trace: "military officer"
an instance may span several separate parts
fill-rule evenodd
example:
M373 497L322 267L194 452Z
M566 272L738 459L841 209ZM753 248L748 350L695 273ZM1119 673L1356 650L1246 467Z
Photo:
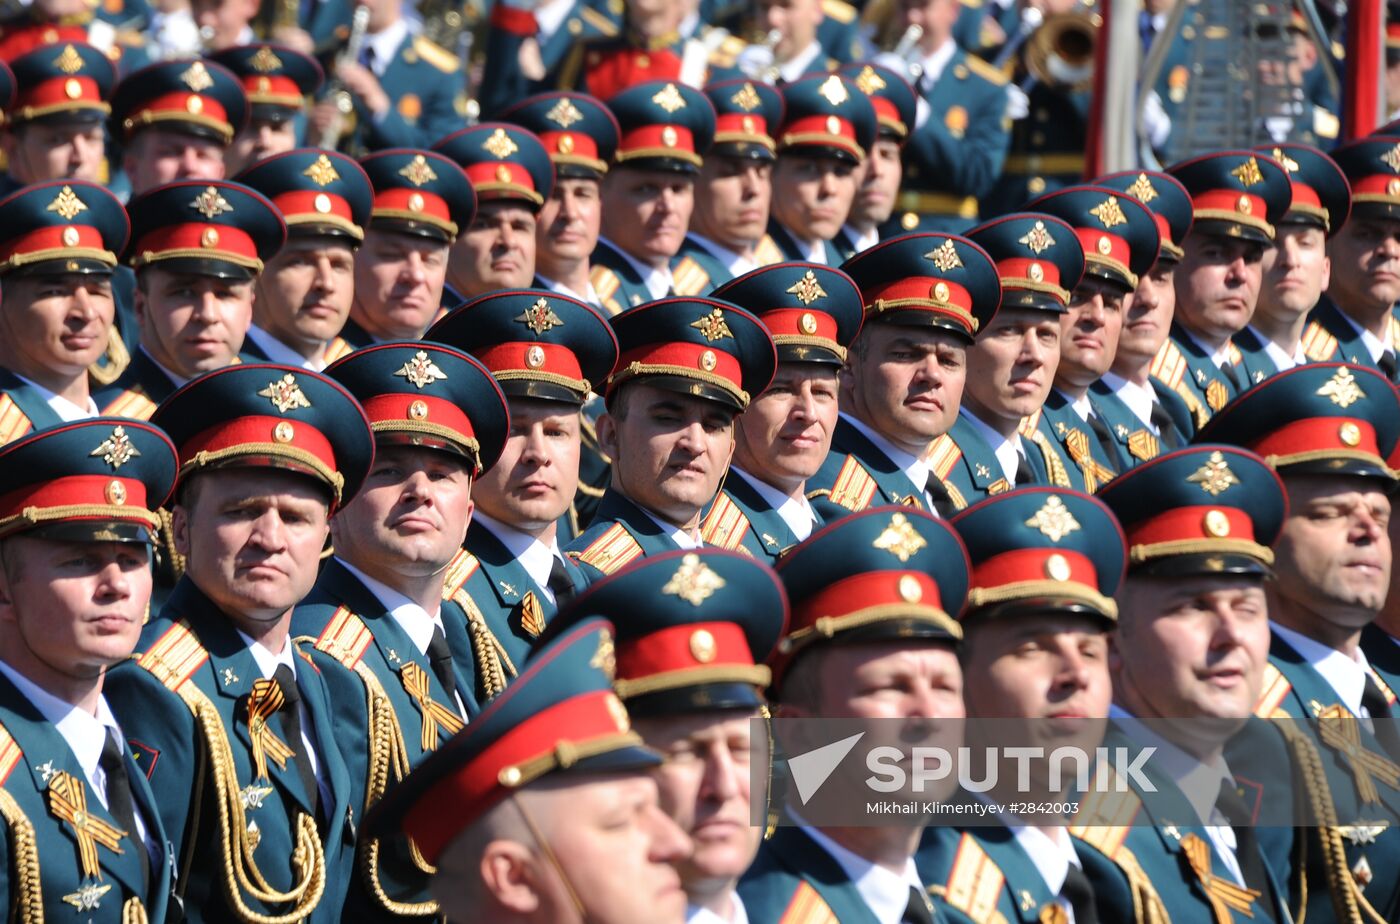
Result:
M128 368L116 381L96 394L96 401L106 414L148 419L159 403L192 377L236 363L251 321L256 279L269 259L279 251L286 240L286 226L278 209L263 195L241 184L218 181L178 181L154 188L129 204L132 232L126 258L136 272L135 314L141 326L141 340Z
M662 807L692 840L695 852L677 864L687 894L687 924L714 924L749 920L735 886L757 853L764 829L754 821L764 815L766 792L755 789L750 755L763 752L765 743L752 734L756 719L768 716L763 693L771 674L766 664L787 628L788 605L782 584L771 570L740 554L707 548L695 551L674 551L648 557L590 587L560 618L560 629L596 615L614 621L618 664L614 685L644 742L661 753L665 761L656 775Z
M1233 397L1249 386L1240 365L1241 355L1230 339L1248 324L1256 304L1261 283L1263 251L1273 243L1276 225L1286 212L1291 194L1286 171L1270 157L1247 151L1225 151L1202 156L1174 165L1167 172L1184 185L1192 199L1194 221L1182 244L1183 255L1173 274L1176 302L1171 334L1151 366L1151 374L1188 401L1198 428Z
M806 480L816 473L828 455L838 415L840 369L862 321L860 291L841 270L804 263L781 263L750 272L718 288L715 297L749 308L771 331L779 359L773 382L735 422L735 457L724 486L709 506L700 527L705 544L743 550L761 561L775 561L780 553L810 535L822 523L806 494Z
M776 145L772 136L782 121L783 101L778 91L758 81L736 80L708 84L704 91L717 112L715 141L700 168L690 229L671 266L677 295L705 295L730 280L779 258L770 238L766 238L772 197L772 172Z
M462 169L448 158L430 151L397 149L373 154L360 161L374 189L373 204L364 242L356 253L352 306L341 336L353 349L386 340L420 338L438 315L442 304L450 249L460 232L470 225L477 205L472 186Z
M239 175L237 180L264 194L278 207L288 226L288 242L267 264L254 285L253 319L244 342L244 357L301 366L319 372L330 360L326 357L348 352L348 346L338 335L348 317L353 297L355 251L363 240L373 198L369 179L355 161L335 152L303 149L270 156Z
M783 88L784 114L777 136L778 156L772 172L773 197L768 232L784 259L838 266L844 257L832 242L841 229L851 209L859 179L857 173L874 143L876 131L875 111L868 97L845 77L834 75L806 78Z
M60 179L101 182L105 181L104 125L110 111L109 100L116 79L114 67L106 55L91 45L77 43L60 46L45 46L12 61L14 98L11 103L8 90L4 93L5 131L0 137L6 157L6 172L0 176L0 193L7 195L25 185Z
M609 109L597 100L584 94L559 92L532 97L502 112L501 118L530 130L542 141L554 165L555 179L552 191L541 207L536 221L535 277L531 285L584 301L599 309L603 305L590 280L590 258L597 244L602 222L601 185L619 143L620 129Z
M115 337L112 272L127 240L129 227L125 211L112 192L94 184L75 180L46 182L29 186L0 202L0 224L5 238L0 276L5 291L0 319L0 445L32 431L98 415L98 407L91 394L87 368L103 354L109 337Z
M451 252L444 302L446 309L494 290L530 287L535 276L537 215L546 199L552 194L555 168L539 138L526 129L501 123L482 123L453 133L434 144L434 150L450 158L465 170L479 201L472 222L460 232Z
M1390 161L1400 162L1400 136L1372 136L1335 149L1331 155L1346 175L1352 189L1352 215L1346 225L1328 241L1327 253L1335 271L1326 294L1310 315L1301 340L1305 354L1313 361L1344 361L1379 369L1394 383L1398 377L1396 357L1400 339L1392 307L1400 298L1400 287L1392 270L1400 255L1400 170L1391 166Z
M673 865L691 853L691 842L660 809L654 773L661 761L656 752L643 746L612 686L618 652L610 622L591 618L541 648L518 680L459 736L430 756L383 799L367 820L368 837L410 836L426 862L436 868L430 887L447 921L462 924L482 920L514 924L543 920L585 920L608 924L679 924L684 920L686 898Z
M226 174L225 151L248 120L248 101L238 78L222 65L200 59L159 62L125 75L114 89L111 99L111 136L123 151L122 167L135 198L160 185L183 179L221 180Z
M675 292L670 265L687 234L694 203L695 180L715 133L715 111L705 94L679 83L652 83L634 86L607 102L621 128L621 137L613 165L602 181L602 235L592 256L590 280L609 315Z
M1306 881L1330 887L1309 889L1305 913L1344 920L1394 918L1400 905L1400 887L1376 871L1391 868L1400 849L1400 741L1391 709L1395 694L1383 686L1358 645L1361 632L1380 612L1387 590L1392 557L1386 528L1396 475L1387 465L1400 435L1400 396L1376 370L1348 364L1312 363L1275 375L1231 403L1202 430L1199 440L1228 440L1266 457L1282 478L1289 506L1275 550L1274 580L1265 584L1272 634L1269 662L1255 714L1293 720L1292 752L1317 752L1303 762L1320 764L1325 777L1302 782L1303 806L1310 819L1333 819L1338 826L1306 829ZM1227 755L1237 773L1267 782L1278 771L1247 747Z
M465 85L458 56L418 34L416 25L404 15L404 0L370 0L368 26L358 61L337 60L331 76L341 82L352 98L353 112L343 115L335 98L324 98L315 105L309 116L309 131L317 146L338 147L354 155L391 148L425 148L461 125L465 114Z
M849 396L832 437L832 449L816 475L808 479L807 491L821 517L828 520L869 506L892 503L927 509L952 509L941 479L924 456L931 442L948 431L957 417L966 375L966 351L976 332L989 324L1002 298L995 264L981 248L961 237L932 233L909 235L885 241L847 261L843 268L859 286L866 320L848 352Z
M1063 218L1073 226L1085 252L1085 274L1071 293L1066 313L1061 318L1061 353L1053 388L1037 421L1027 421L1026 429L1037 428L1058 447L1074 486L1091 494L1125 465L1119 457L1119 446L1102 415L1093 406L1088 388L1111 368L1125 316L1141 277L1149 272L1159 253L1160 239L1156 218L1135 198L1106 187L1072 185L1035 200L1029 207Z
M1116 519L1104 505L1083 493L1037 486L983 500L949 521L965 544L971 563L969 609L960 617L968 745L975 752L1016 743L1078 750L1088 755L1100 743L1112 695L1108 665L1109 637L1119 615L1113 598L1122 579L1127 550ZM925 830L916 859L921 878L934 888L935 902L951 910L959 920L988 921L998 912L1007 920L1095 920L1095 896L1068 828L1068 812L1032 808L994 813L995 824L957 827L951 819ZM1025 784L1003 766L986 794L960 791L948 801L957 804L1065 803L1067 791L1051 789L1046 762L1029 763ZM989 774L998 764L988 757Z
M1091 400L1119 445L1119 459L1126 468L1156 457L1161 451L1182 447L1194 426L1186 399L1149 374L1152 364L1167 339L1175 305L1174 270L1182 254L1180 245L1192 224L1191 198L1179 181L1161 172L1130 171L1097 178L1095 184L1126 193L1145 205L1155 218L1161 241L1156 260L1148 272L1141 275L1126 311L1112 367L1090 388Z
M315 96L324 82L324 73L314 58L287 47L265 43L256 43L232 47L210 55L210 59L228 68L242 83L250 108L247 124L237 132L225 155L226 168L230 175L239 173L262 159L298 148L307 98Z
M842 68L841 73L869 97L877 117L877 135L865 161L858 172L859 181L849 214L833 243L845 260L879 242L881 228L887 224L893 212L903 177L901 150L916 120L917 100L913 89L904 78L887 68L876 65L856 63Z
M578 46L600 40L617 38L622 30L624 4L610 4L587 0L528 0L494 7L486 24L484 46L486 62L492 69L480 90L480 102L493 117L519 100L517 93L526 94L525 83L495 89L486 84L500 67L512 81L525 77L530 85L543 75L557 72ZM508 67L512 60L518 67Z
M941 480L949 501L939 512L948 514L991 495L1034 484L1065 486L1069 480L1057 450L1044 434L1035 429L1024 435L1019 432L1023 419L1038 415L1052 386L1061 351L1061 317L1084 270L1084 252L1072 228L1063 221L1046 214L1014 213L973 228L967 238L982 247L996 263L1002 288L1002 303L995 317L979 333L967 352L968 376L958 416L949 431L933 441L926 454L934 475Z
M470 353L487 366L505 392L510 411L510 429L497 463L473 484L474 513L461 553L451 566L445 595L459 603L469 618L476 660L477 696L484 704L517 674L536 638L583 581L577 567L560 550L578 531L573 509L580 473L584 403L592 388L601 388L616 365L619 348L610 326L599 312L580 301L541 290L508 290L476 298L449 313L429 330L427 337Z
M1284 144L1259 150L1273 157L1288 172L1292 195L1290 207L1277 225L1273 246L1265 250L1262 265L1262 281L1258 303L1250 324L1232 339L1242 355L1241 366L1249 384L1256 384L1268 376L1308 361L1301 341L1309 316L1330 284L1330 263L1326 251L1327 241L1344 226L1350 211L1350 187L1340 168L1322 151L1301 144Z
M754 32L766 36L777 32L777 42L751 45L738 54L735 65L750 77L771 84L785 84L794 83L806 77L825 74L835 69L840 63L830 56L820 36L826 17L824 0L759 0ZM849 60L849 47L843 60Z
M963 718L962 673L955 650L962 632L955 618L966 600L968 577L967 555L954 531L924 511L881 506L850 516L813 534L780 561L777 569L792 603L791 625L779 645L772 688L779 719L913 720L918 724ZM887 827L842 828L813 825L784 812L779 828L760 848L757 859L741 881L738 891L752 921L838 920L846 924L936 921L913 858L921 832L912 819ZM801 753L805 742L783 740L785 753Z
M509 426L505 399L485 368L461 352L432 342L390 342L361 349L333 363L326 373L361 401L375 433L376 457L361 491L331 521L334 554L291 616L291 634L314 641L314 658L330 695L335 725L361 732L343 752L354 789L353 810L362 816L394 782L464 727L467 717L480 711L473 689L468 621L455 605L444 600L443 585L472 513L472 486L478 473L495 462ZM346 902L357 920L401 920L400 915L430 915L436 910L427 892L428 875L414 864L409 845L393 838L360 847L373 859L357 867Z
M0 467L10 491L0 517L0 732L6 865L0 892L13 920L34 923L77 915L91 922L164 921L174 863L159 810L138 751L134 753L104 694L105 672L128 658L137 641L151 592L150 549L159 507L174 484L177 462L173 446L159 430L137 421L99 417L33 434L0 450Z
M1098 496L1116 513L1127 535L1131 554L1120 602L1113 671L1115 700L1107 746L1156 749L1150 765L1157 795L1134 794L1134 817L1108 794L1091 795L1075 818L1075 832L1115 865L1097 864L1090 870L1115 920L1132 918L1126 857L1134 857L1174 919L1206 919L1217 898L1254 919L1291 920L1285 869L1275 870L1260 846L1267 833L1254 828L1290 815L1289 807L1250 805L1259 789L1234 775L1223 751L1242 732L1253 747L1270 749L1281 767L1288 761L1280 735L1246 726L1263 687L1270 637L1265 589L1286 507L1282 483L1263 460L1249 451L1222 445L1196 445L1146 462L1109 485ZM1290 838L1290 828L1268 831Z
M911 0L902 4L902 28L918 24L923 30L919 44L921 73L916 90L928 112L917 119L905 146L903 187L887 234L918 230L960 231L975 224L981 211L979 200L991 192L1002 172L1009 141L1007 80L1004 74L958 47L951 34L961 5L955 0Z
M353 788L341 753L367 732L334 723L329 690L306 646L289 636L292 608L313 587L332 512L355 497L373 457L373 433L358 403L339 385L311 371L269 364L244 364L199 377L163 402L153 422L169 432L179 451L181 468L172 520L173 541L185 564L184 574L159 615L144 628L137 657L109 674L110 699L161 800L160 813L177 859L177 884L188 921L246 921L254 915L279 915L316 922L338 920L350 876L355 831L350 813Z
M612 459L611 481L592 524L565 550L579 564L587 581L615 571L635 558L671 549L700 547L700 515L719 490L734 451L734 418L768 387L775 374L776 354L772 337L762 322L745 310L718 300L671 298L633 308L611 320L621 351L617 371L605 383L606 412L598 421L598 435L604 452Z

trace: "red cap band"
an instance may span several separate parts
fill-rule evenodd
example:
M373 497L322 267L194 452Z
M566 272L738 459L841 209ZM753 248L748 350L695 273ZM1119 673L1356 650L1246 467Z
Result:
M541 133L539 137L552 158L569 157L582 159L601 160L595 139L590 135L582 132L554 131Z
M755 663L746 635L741 627L731 622L707 622L668 627L628 641L618 640L616 646L617 680L632 680L680 670L702 667L709 668L728 665L750 667ZM702 631L708 632L710 644L702 648L694 644L695 636Z
M139 259L148 259L145 255L157 256L168 251L183 250L203 251L216 260L223 254L230 254L252 261L259 260L254 240L247 232L235 226L198 223L168 225L156 228L142 237L133 250Z
M353 213L347 200L340 196L330 193L305 190L291 190L275 197L273 202L288 220L295 217L327 218L333 216L341 219L348 223L354 224Z
M475 436L471 421L464 411L452 401L428 395L416 395L403 393L393 393L371 397L360 401L370 422L391 422L414 421L427 422L460 434L467 439L474 440Z
M968 330L975 333L976 323L971 310L972 301L970 292L959 284L942 278L914 276L895 279L883 286L862 293L867 307L879 312L908 309L924 310L952 318ZM878 302L893 303L883 305Z
M1233 507L1190 506L1173 509L1133 525L1128 531L1129 544L1133 546L1148 545L1186 540L1223 539L1254 541L1253 521L1244 511ZM1229 529L1222 529L1225 524Z
M851 576L831 584L819 592L794 605L792 629L812 627L822 617L836 618L875 607L893 604L902 604L943 610L938 586L930 574L911 570L868 572Z
M792 335L825 339L836 342L838 333L838 326L836 321L831 315L818 311L781 308L762 311L761 318L773 336Z
M454 224L447 201L434 193L423 190L395 187L375 192L373 208L375 212L382 210L391 210L402 213L421 214L425 220L442 225Z
M996 263L998 275L1004 282L1008 279L1019 280L1028 279L1054 286L1060 286L1061 282L1057 265L1052 262L1018 257L1005 259ZM1031 269L1039 266L1038 270Z
M681 342L646 346L624 354L617 367L618 372L626 371L631 362L646 365L663 365L677 367L683 370L695 370L730 381L736 390L742 390L742 369L739 360L731 354L697 344Z
M311 424L282 417L256 415L221 422L197 434L178 449L182 467L193 460L199 452L216 452L248 444L278 444L305 451L320 461L333 472L337 469L333 446L323 433Z
M1305 452L1336 450L1365 453L1380 457L1378 441L1373 425L1365 419L1334 417L1323 417L1295 421L1269 434L1249 449L1264 457L1277 456L1285 457Z
M147 512L147 499L145 485L141 480L101 475L72 475L36 483L0 496L0 517L17 516L26 508L34 507L42 509L77 505L112 506L127 506L133 510L133 519L145 520L140 515ZM121 485L123 504L115 504L113 485Z
M1203 211L1232 213L1261 222L1267 222L1267 205L1264 199L1256 195L1236 190L1211 190L1199 194L1193 197L1193 210L1198 213Z
M225 110L215 98L185 91L178 91L156 97L134 111L128 118L134 125L142 123L141 115L148 112L158 116L183 117L199 117L203 120L211 120L225 127L231 132L232 128Z
M25 108L44 109L55 107L107 109L99 87L94 78L87 76L74 76L47 80L29 87L21 87L11 112L24 116Z
M576 354L561 344L528 342L511 342L498 344L475 354L476 358L493 373L505 371L521 371L531 373L546 373L576 380L584 379ZM532 351L534 356L542 358L542 362L531 363Z
M677 125L643 125L624 135L618 148L618 152L625 155L642 156L669 156L667 152L676 151L677 155L684 154L695 155L694 137L689 128Z
M971 587L984 591L1018 583L1052 581L1078 584L1098 593L1098 574L1091 560L1080 552L1071 549L1039 548L1013 550L996 555L976 565L971 576Z
M81 248L100 250L105 249L106 245L98 229L89 225L77 224L75 225L49 226L40 228L0 245L0 261L7 261L14 256L53 250L71 250ZM71 233L76 231L76 242Z

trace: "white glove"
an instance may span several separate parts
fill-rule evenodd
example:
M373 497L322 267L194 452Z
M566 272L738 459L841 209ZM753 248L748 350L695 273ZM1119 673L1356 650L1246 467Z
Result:
M1005 117L1013 121L1018 121L1026 117L1029 113L1029 102L1028 95L1017 85L1013 83L1007 85L1007 104L1005 112Z
M1160 150L1170 136L1172 127L1171 119L1165 111L1158 93L1154 90L1148 93L1143 108L1141 117L1143 126L1149 143L1152 148Z
M751 44L746 47L737 55L736 65L749 79L761 80L768 76L775 60L774 52L771 47L761 44Z

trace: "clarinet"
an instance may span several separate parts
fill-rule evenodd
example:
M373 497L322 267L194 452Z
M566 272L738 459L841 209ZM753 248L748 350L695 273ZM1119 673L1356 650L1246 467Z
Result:
M353 111L353 97L338 76L333 76L329 82L330 86L328 96L335 104L337 115L318 140L316 146L325 149L336 150L344 134L346 117ZM350 34L343 50L335 63L357 62L365 44L370 14L370 9L366 4L356 5L352 18Z

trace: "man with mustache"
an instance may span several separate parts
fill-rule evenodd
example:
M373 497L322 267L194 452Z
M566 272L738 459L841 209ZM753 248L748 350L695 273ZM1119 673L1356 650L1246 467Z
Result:
M120 337L114 326L113 270L128 238L128 218L117 197L98 185L75 180L38 183L0 202L0 223L11 251L0 270L4 307L0 317L0 445L37 430L98 415L98 408L90 389L88 369L106 350L109 338Z
M154 789L162 793L159 810L175 856L177 889L187 921L232 923L260 913L324 922L339 921L354 855L353 788L341 750L353 747L366 731L334 723L329 687L311 660L310 647L289 632L293 607L311 590L329 534L328 517L359 490L372 463L374 435L358 403L341 386L312 371L270 364L240 364L200 377L163 402L152 422L169 433L179 452L180 474L171 520L173 551L183 557L184 573L162 610L143 630L138 655L109 676L110 698Z
M700 532L701 513L719 491L734 451L734 419L772 382L777 362L770 331L755 316L730 303L709 299L670 298L631 309L611 319L620 354L617 370L605 383L606 412L598 422L600 446L612 460L611 481L592 524L566 548L589 582L615 571L638 557L678 548L693 549L704 544Z
M355 253L364 238L364 228L369 222L373 194L369 179L356 162L338 153L304 149L269 157L238 176L238 180L263 193L279 207L288 225L288 242L269 262L255 284L253 319L242 351L247 358L302 366L317 372L334 357L350 350L339 334L347 319L354 297Z
M700 528L706 543L732 549L742 549L760 560L774 561L786 549L809 536L822 523L806 494L806 483L827 458L838 415L839 372L861 323L860 292L841 271L805 263L780 263L745 274L716 290L716 297L750 309L771 331L779 359L773 382L736 421L735 457L723 489L710 504Z
M526 129L501 123L484 123L455 132L437 142L433 149L451 158L466 172L478 199L476 215L454 244L449 261L447 285L442 298L444 311L492 291L529 287L535 274L536 218L544 202L552 193L555 169L540 139Z
M598 616L615 621L619 659L615 688L644 742L661 753L665 761L655 774L662 807L690 838L695 850L677 866L687 893L687 924L737 924L750 920L735 887L760 847L767 793L752 762L767 754L770 744L754 732L767 713L763 692L771 675L767 664L787 626L788 605L780 582L771 570L748 556L710 548L689 552L679 550L649 557L589 588L568 610L555 630Z
M399 342L366 347L334 363L325 373L362 402L375 433L376 455L360 493L330 521L334 555L323 567L313 588L292 612L291 633L314 642L313 659L329 692L336 726L353 731L342 750L354 791L352 810L362 818L384 791L481 712L475 693L466 615L444 599L443 584L471 519L473 482L499 455L509 424L505 400L486 369L462 353L436 343ZM374 862L356 866L345 901L358 920L397 920L407 906L431 913L427 874L415 866L409 846L396 838L374 844Z
M1085 274L1070 295L1068 309L1061 319L1061 350L1053 387L1040 414L1025 423L1026 430L1037 429L1059 452L1073 487L1092 493L1125 466L1119 457L1118 445L1103 418L1093 406L1089 387L1111 369L1126 311L1130 309L1133 292L1155 262L1161 243L1154 215L1133 197L1122 195L1107 187L1069 186L1034 201L1030 207L1060 217L1073 225L1085 252Z
M832 450L806 487L820 517L828 521L874 505L901 504L927 510L952 510L953 504L940 475L925 456L932 442L950 429L957 417L966 375L966 353L977 332L990 324L1002 297L995 265L982 248L959 236L930 233L909 235L882 242L842 265L860 289L865 314L863 327L849 349L841 413L832 440Z
M1400 380L1396 357L1400 344L1400 323L1391 310L1400 299L1400 181L1400 169L1391 164L1400 162L1400 136L1370 136L1332 150L1332 158L1345 174L1353 191L1351 219L1328 243L1327 253L1335 273L1330 279L1328 292L1311 313L1302 340L1305 353L1312 361L1343 361L1378 369L1394 383Z
M602 235L593 254L590 281L609 315L677 292L670 265L685 239L694 205L695 179L715 133L715 112L706 95L683 84L651 82L629 88L606 103L620 126L621 140L614 157L614 164L602 181Z
M857 188L848 216L833 242L843 260L872 246L880 240L881 232L893 213L903 177L901 150L916 120L917 100L913 89L904 78L890 69L876 65L856 63L845 66L840 72L869 97L876 113L877 131L875 140L858 172Z
M1108 667L1109 635L1119 615L1112 598L1121 580L1127 550L1115 518L1102 503L1077 492L1039 487L1013 491L984 501L955 516L950 523L966 545L971 563L970 607L960 620L964 635L961 655L968 720L967 744L973 755L1013 745L1044 748L1047 754L1063 747L1091 755L1101 740L1112 694ZM996 825L959 825L955 816L925 830L916 859L922 879L935 887L935 902L979 922L997 910L1013 921L1020 912L1036 912L1039 921L1056 908L1079 924L1095 921L1094 894L1085 871L1086 863L1071 837L1067 812L1043 811L995 813ZM948 801L959 806L1070 801L1071 777L1061 792L1049 789L1049 761L1029 762L1024 786L1008 759L991 769L998 784L984 794L959 791Z
M1127 577L1119 594L1120 614L1109 661L1115 685L1107 747L1155 748L1145 765L1158 793L1143 794L1126 839L1117 841L1128 812L1107 827L1096 827L1114 795L1091 795L1076 819L1076 834L1115 863L1092 867L1104 918L1123 919L1133 915L1130 878L1116 862L1132 855L1175 920L1205 919L1218 897L1257 920L1291 920L1286 850L1272 855L1260 847L1278 834L1291 843L1292 804L1249 804L1260 792L1247 774L1236 775L1225 749L1244 743L1281 768L1289 761L1276 730L1249 723L1267 671L1270 637L1266 588L1287 506L1281 482L1264 460L1250 452L1226 446L1198 445L1144 463L1100 491L1099 498L1114 511L1127 535L1130 554ZM1177 825L1175 837L1148 826L1146 822ZM1191 855L1209 857L1209 865L1189 863ZM1175 817L1175 809L1188 806L1186 819ZM1258 824L1283 827L1256 831Z
M502 924L551 924L562 921L604 924L681 924L685 919L686 894L675 867L691 854L691 843L660 807L654 774L662 763L655 751L645 747L611 685L621 654L608 621L590 618L540 648L519 679L457 737L424 761L383 799L365 822L368 838L408 836L435 870L429 885L442 915L453 924L490 920Z
M824 77L808 77L783 87L784 115L775 137L778 141L777 159L772 172L772 205L768 233L785 260L838 266L844 257L833 243L850 213L859 180L857 175L876 139L876 114L870 99L847 78L835 74Z
M1332 818L1339 827L1306 830L1307 882L1332 882L1332 889L1309 889L1306 914L1347 920L1352 907L1384 920L1400 912L1400 885L1373 871L1391 868L1400 858L1400 737L1392 709L1395 695L1372 669L1359 643L1363 631L1380 613L1388 588L1393 555L1387 531L1396 476L1388 464L1400 436L1400 394L1375 370L1348 364L1311 363L1277 374L1227 406L1200 434L1199 440L1228 440L1266 457L1284 481L1289 511L1275 547L1275 579L1265 585L1273 638L1256 716L1286 718L1320 761L1326 782L1301 787L1309 818ZM1228 754L1232 767L1242 776L1268 781L1278 773L1265 755L1245 747ZM1234 533L1234 526L1217 523L1210 531Z
M1292 194L1291 205L1277 226L1274 244L1264 252L1262 283L1258 303L1250 324L1232 339L1242 355L1241 365L1251 386L1276 373L1308 361L1302 340L1309 318L1330 285L1330 261L1327 254L1327 241L1345 226L1351 207L1351 192L1345 176L1333 160L1320 150L1301 144L1284 144L1260 149L1280 163L1288 173Z
M123 419L98 418L56 426L0 448L0 471L11 490L0 514L0 747L8 769L2 782L5 811L4 851L11 862L0 876L0 898L15 917L36 920L63 917L70 906L97 924L164 919L172 888L173 856L147 774L150 755L130 746L105 694L107 671L128 659L137 643L152 591L151 555L159 509L174 484L178 462L171 442L155 427Z
M1046 214L1014 213L973 228L968 239L982 246L997 264L1002 290L1002 306L967 351L968 378L958 416L949 431L932 442L927 454L949 497L943 515L1014 488L1068 481L1057 452L1041 433L1020 434L1021 420L1039 413L1051 388L1061 349L1060 317L1084 269L1084 252L1070 225Z
M766 230L772 201L772 174L776 144L772 137L782 121L783 105L781 93L761 82L731 80L707 85L704 91L717 112L715 140L697 177L695 204L689 231L672 265L677 295L705 295L731 279L782 259Z
M438 315L441 308L451 248L460 233L469 227L476 210L476 198L471 183L457 163L438 153L412 149L396 149L374 153L360 161L375 191L370 221L355 260L354 300L341 336L353 350L380 341L420 338Z
M281 250L288 232L280 211L267 198L249 187L226 181L181 180L158 187L134 199L127 207L133 229L125 257L136 273L135 313L141 328L141 340L127 370L95 397L104 414L149 419L157 406L191 378L237 363L251 321L256 281L267 262Z
M468 617L476 668L476 694L484 705L517 675L536 639L584 581L575 564L560 550L578 530L570 521L579 483L584 403L594 386L601 389L617 363L618 347L610 325L596 310L577 300L538 289L504 291L477 298L452 311L430 329L426 338L456 347L482 361L504 391L510 412L510 427L497 463L475 480L472 493L475 509L461 550L449 568L443 596L460 604Z
M1170 167L1166 172L1182 183L1192 198L1193 224L1182 244L1183 254L1173 274L1176 302L1171 334L1151 366L1151 375L1182 396L1191 407L1197 430L1227 403L1248 387L1232 337L1250 323L1261 286L1263 252L1274 242L1276 225L1288 209L1291 193L1286 171L1270 157L1250 151L1224 151L1197 157Z
M1183 397L1150 376L1150 366L1168 337L1175 306L1174 271L1182 254L1181 245L1192 224L1192 207L1189 194L1178 181L1163 173L1148 171L1129 171L1097 178L1094 184L1120 191L1138 200L1152 212L1161 238L1155 264L1140 277L1126 310L1112 367L1090 386L1091 401L1118 445L1118 457L1125 469L1157 457L1162 451L1182 447L1193 428L1191 412Z

